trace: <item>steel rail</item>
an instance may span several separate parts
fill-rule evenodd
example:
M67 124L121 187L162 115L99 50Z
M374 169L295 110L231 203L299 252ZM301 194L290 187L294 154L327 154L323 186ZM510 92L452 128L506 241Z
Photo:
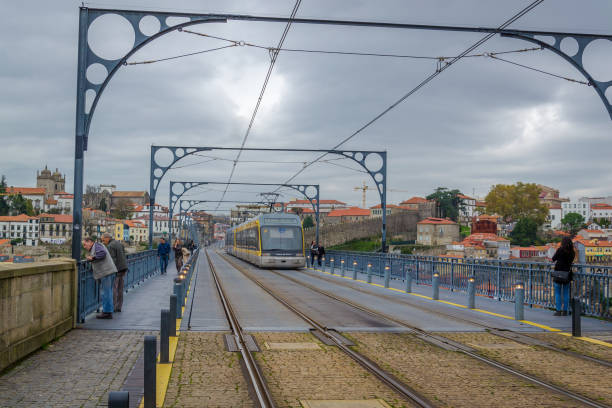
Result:
M457 320L493 331L489 331L490 334L503 338L508 338L496 333L497 330L514 334L521 337L512 338L513 341L524 344L532 345L526 341L519 338L522 337L532 337L525 334L514 331L515 330L502 329L452 313L447 313L437 310L429 309L425 307L402 301L394 297L383 294L377 295L396 304L400 305L409 306L419 310L440 316ZM572 351L559 348L551 344L543 344L539 346L553 351L607 367L612 368L612 362ZM325 277L312 274L307 275L329 282L339 283ZM362 293L373 294L363 289L353 287L351 288Z
M250 280L279 302L327 337L331 341L342 351L367 370L373 374L385 384L420 407L425 408L434 408L434 405L419 393L400 381L371 361L356 351L343 344L338 338L329 333L328 328L318 322L311 317L299 310L285 299L274 292L255 278L242 267L226 257L221 255L226 261Z
M207 249L205 250L207 259L213 278L216 287L232 332L239 350L243 358L248 374L249 379L255 392L260 408L275 408L275 404L270 392L251 352L245 342L241 327L230 303L225 293Z
M606 405L603 405L588 398L530 375L517 370L511 367L468 350L459 348L459 351L471 357L501 370L512 374L518 377L580 402L591 407L598 408L610 408ZM412 330L420 335L444 342L444 337L436 336L428 332L391 316L374 310L323 290L273 270L271 272L286 279L330 298L349 305L357 309L371 314L375 316L384 318L397 324Z

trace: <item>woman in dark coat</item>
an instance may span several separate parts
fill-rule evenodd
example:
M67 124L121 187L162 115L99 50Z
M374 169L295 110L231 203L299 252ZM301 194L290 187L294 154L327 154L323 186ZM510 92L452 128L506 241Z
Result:
M571 267L575 257L575 253L572 241L569 237L564 237L559 248L551 259L555 262L554 271L569 271L568 279L564 280L553 277L556 308L555 316L567 316L569 307L570 287L573 276Z

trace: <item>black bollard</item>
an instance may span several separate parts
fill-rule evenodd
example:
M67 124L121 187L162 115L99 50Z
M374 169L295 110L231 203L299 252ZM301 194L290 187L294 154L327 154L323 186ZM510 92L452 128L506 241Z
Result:
M180 287L181 289L180 283L175 283L174 286L174 295L176 298L176 318L179 319L182 317L181 309L180 294Z
M125 391L114 391L109 393L108 402L108 408L129 408L129 392Z
M168 363L169 361L169 319L168 319L170 312L168 309L161 309L160 332L160 363Z
M172 294L174 295L170 295L170 312L168 316L169 324L169 335L173 337L177 336L176 335L176 325L177 311L176 313L177 307L177 299L176 295Z
M579 298L576 297L572 299L572 336L577 337L581 337L581 303Z
M156 336L147 335L144 338L144 408L156 408L156 370L157 340Z

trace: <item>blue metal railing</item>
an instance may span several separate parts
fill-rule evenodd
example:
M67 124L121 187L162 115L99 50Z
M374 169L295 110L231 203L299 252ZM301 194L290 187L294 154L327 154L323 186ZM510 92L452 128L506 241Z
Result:
M551 275L552 263L494 260L462 259L444 258L440 257L342 251L328 250L324 261L327 269L330 265L333 257L335 269L340 274L342 259L347 273L355 271L367 274L368 263L371 265L371 273L375 276L384 277L385 266L389 266L390 279L404 280L409 272L414 282L420 284L431 285L433 272L439 274L440 286L453 291L467 291L468 278L473 275L476 280L476 292L499 300L514 301L514 287L517 282L522 281L525 287L525 304L554 308L554 289ZM583 312L587 315L612 318L612 267L587 264L574 264L573 269L572 296L581 299Z
M78 322L83 323L87 315L97 310L101 305L98 281L93 278L91 263L86 261L79 261L78 264ZM128 271L124 279L124 291L130 289L138 285L147 279L159 273L159 262L156 250L148 250L127 255L128 267Z

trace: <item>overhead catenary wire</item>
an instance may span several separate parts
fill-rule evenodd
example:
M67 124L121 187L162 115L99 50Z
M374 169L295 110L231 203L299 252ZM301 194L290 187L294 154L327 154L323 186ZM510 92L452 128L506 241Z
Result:
M495 60L504 62L520 67L537 72L554 77L565 80L570 82L577 83L589 86L593 85L590 82L579 80L556 74L533 67L528 66L517 62L501 58L494 54L488 56Z
M271 61L255 107L248 126L242 141L240 149L237 154L228 179L228 183L231 182L244 147L250 134L252 128L258 111L262 101L270 78L279 53L280 52L271 53ZM281 48L288 34L289 30L301 3L301 0L297 0L294 6L289 19L279 41L277 48ZM229 186L228 184L221 198L222 201Z
M369 127L427 84L447 69L497 34L497 32L491 32L470 46L457 56L440 65L434 72L423 80L417 85L369 121L334 146L329 150L335 150L337 149ZM523 16L543 2L545 0L535 0L527 6L500 25L496 30L502 30ZM305 166L284 182L284 184L288 184L313 164L325 157L329 153L323 153Z

